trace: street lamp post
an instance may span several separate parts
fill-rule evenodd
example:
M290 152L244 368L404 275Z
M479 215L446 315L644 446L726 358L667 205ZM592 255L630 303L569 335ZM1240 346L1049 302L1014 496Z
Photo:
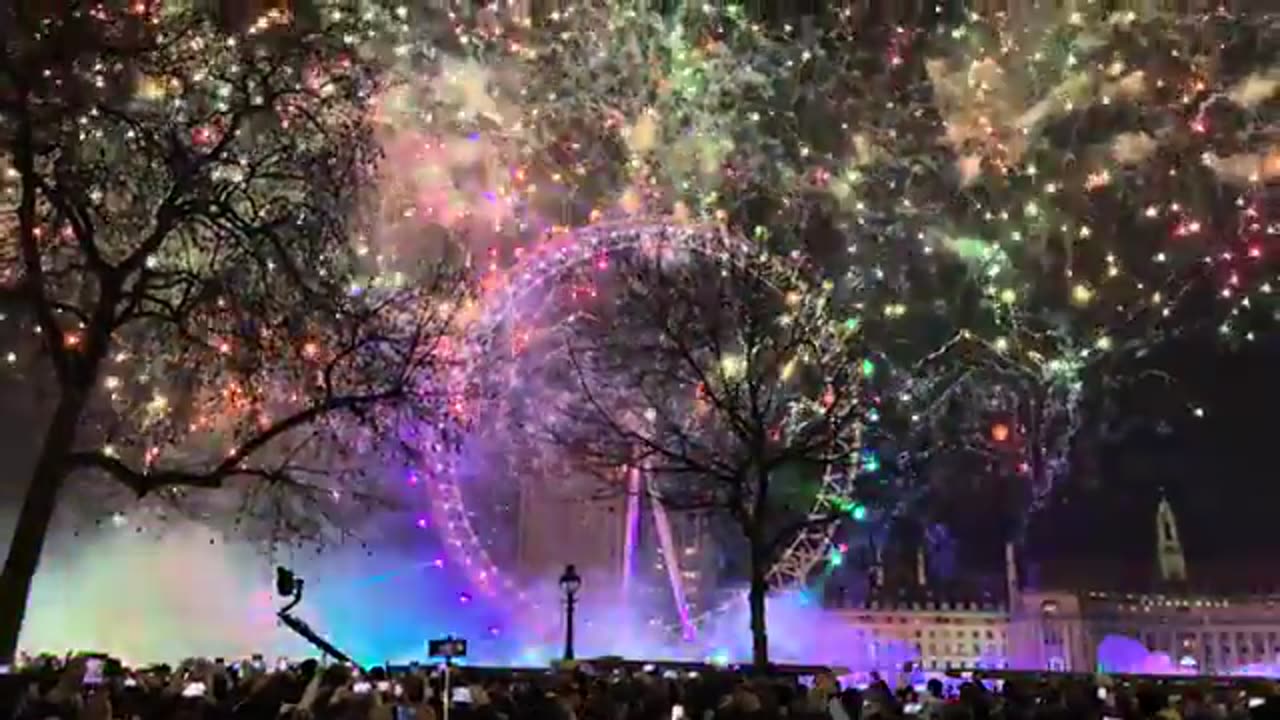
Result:
M559 579L559 583L565 597L566 605L565 619L566 623L565 636L564 660L569 661L574 659L574 615L577 600L576 596L582 584L582 579L578 574L574 565L569 563Z

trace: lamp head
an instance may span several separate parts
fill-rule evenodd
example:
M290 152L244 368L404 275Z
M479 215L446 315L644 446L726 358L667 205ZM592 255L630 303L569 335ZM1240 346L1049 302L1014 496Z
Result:
M582 585L582 578L578 575L575 565L569 564L560 578L559 583L563 591L568 595L576 594Z

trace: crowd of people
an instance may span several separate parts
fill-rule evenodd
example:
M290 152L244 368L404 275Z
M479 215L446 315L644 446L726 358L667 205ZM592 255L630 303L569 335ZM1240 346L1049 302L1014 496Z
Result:
M459 720L760 720L776 718L812 720L1174 720L1280 720L1280 698L1268 697L1269 690L1204 686L1116 685L1103 679L1066 676L1005 680L999 683L970 680L947 684L936 678L921 687L904 683L896 690L876 675L865 685L842 684L832 673L754 675L723 668L597 668L585 664L544 672L490 672L422 666L361 671L344 664L322 664L314 660L267 665L259 656L243 662L192 660L175 667L161 666L131 670L102 657L86 656L66 659L42 658L5 677L4 720Z

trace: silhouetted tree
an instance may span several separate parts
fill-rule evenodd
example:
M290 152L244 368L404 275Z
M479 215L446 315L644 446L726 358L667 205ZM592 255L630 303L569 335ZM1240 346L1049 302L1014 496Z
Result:
M0 659L14 655L31 584L61 491L73 475L115 483L139 498L171 503L201 502L194 490L232 487L241 516L271 516L289 535L320 534L355 502L376 500L377 488L353 483L351 454L380 448L405 416L433 417L427 381L439 361L436 344L449 325L453 279L442 271L410 288L397 286L358 258L354 241L361 229L362 197L378 155L366 124L370 83L346 42L361 31L350 23L306 32L290 26L288 15L267 14L240 36L226 36L203 11L163 11L131 3L69 3L56 11L31 3L6 3L0 11L0 126L1 210L0 298L32 332L33 380L54 387L51 414L0 579Z
M807 569L777 566L787 551L810 555L797 561L810 564L825 550L825 542L797 549L791 545L811 530L828 539L832 525L855 510L850 496L823 482L839 472L839 487L848 490L857 471L859 435L864 409L860 395L862 366L856 327L831 322L824 285L811 281L802 269L726 246L716 259L681 251L659 238L639 249L615 253L600 261L609 267L598 280L600 300L575 313L561 335L568 361L550 374L547 394L534 403L545 422L540 427L582 464L608 479L607 491L627 491L617 469L636 468L657 478L658 500L673 508L723 512L736 523L748 547L749 595L754 663L762 669L769 661L764 602L772 581L794 580Z

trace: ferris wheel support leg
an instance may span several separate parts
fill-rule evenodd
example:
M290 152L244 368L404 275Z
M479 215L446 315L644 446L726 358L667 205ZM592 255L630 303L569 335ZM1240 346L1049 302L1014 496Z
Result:
M638 540L640 525L640 495L643 489L643 474L640 468L634 467L628 470L627 508L625 518L623 561L620 580L623 602L629 602L631 585L635 568L635 551Z
M649 494L652 504L652 511L664 559L665 558L674 600L678 611L684 639L693 639L695 632L695 628L690 617L690 613L684 589L678 555L675 548L668 515L652 484L648 484Z

